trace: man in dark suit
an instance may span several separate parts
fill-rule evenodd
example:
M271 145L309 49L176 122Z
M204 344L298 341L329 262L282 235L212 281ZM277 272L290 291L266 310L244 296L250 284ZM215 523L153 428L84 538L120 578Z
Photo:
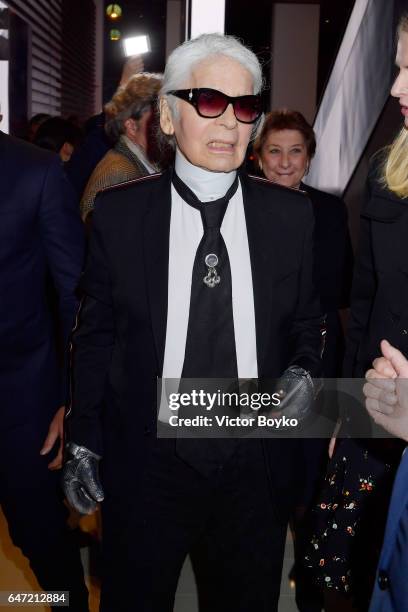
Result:
M298 440L233 439L156 438L157 379L182 379L182 389L188 388L187 379L198 379L199 388L205 388L205 379L279 378L287 392L300 385L306 404L314 394L311 376L320 372L320 311L312 283L312 212L304 195L237 172L260 114L261 69L255 55L232 37L210 33L183 44L169 57L164 77L161 104L161 129L176 145L175 169L103 192L96 204L90 251L83 284L85 297L73 343L73 389L68 461L63 472L68 499L82 512L90 512L103 497L104 568L101 611L168 612L172 610L178 577L186 554L191 554L199 589L200 609L213 612L271 612L277 609L287 522L302 464ZM158 415L160 431L172 432L174 421L162 396ZM101 455L103 491L96 471Z
M75 290L81 270L84 244L83 229L70 187L64 176L58 157L0 132L0 398L0 505L5 515L14 544L20 547L28 559L41 587L45 590L70 590L71 610L88 611L87 594L78 549L66 525L66 513L59 487L57 467L61 465L62 432L67 388L58 368L54 325L47 303L47 278L50 273L59 298L59 318L64 344L68 343L77 305Z

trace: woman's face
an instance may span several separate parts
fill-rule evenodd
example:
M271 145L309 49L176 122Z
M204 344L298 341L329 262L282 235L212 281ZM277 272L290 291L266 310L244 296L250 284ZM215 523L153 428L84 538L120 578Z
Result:
M398 42L396 58L396 64L399 69L399 73L391 89L391 95L394 97L399 98L399 102L401 107L401 112L404 117L405 126L408 127L408 33L403 31L400 34Z
M306 146L304 138L300 131L292 129L285 129L283 130L274 130L269 132L260 152L259 165L267 179L287 187L298 188L303 177L307 170L309 160Z

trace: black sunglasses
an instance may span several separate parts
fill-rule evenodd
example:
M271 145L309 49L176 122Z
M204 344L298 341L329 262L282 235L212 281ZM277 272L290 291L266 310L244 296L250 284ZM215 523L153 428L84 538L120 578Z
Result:
M208 88L194 88L190 89L173 90L166 92L190 103L196 110L199 116L206 118L216 118L222 115L230 104L232 104L235 116L238 121L248 124L254 123L262 114L262 105L260 95L247 95L231 97L217 90Z

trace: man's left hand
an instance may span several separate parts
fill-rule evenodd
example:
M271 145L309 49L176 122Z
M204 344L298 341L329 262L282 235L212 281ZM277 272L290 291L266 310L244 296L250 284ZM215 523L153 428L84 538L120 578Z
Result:
M57 456L48 465L49 470L56 470L62 468L63 450L63 432L64 428L65 406L61 406L56 413L51 422L49 428L48 433L43 446L40 452L41 455L46 455L51 451L58 439L59 439L59 447Z
M293 418L297 419L298 423L302 423L311 413L313 406L316 393L315 392L313 380L308 372L299 366L293 365L284 371L277 383L277 393L280 397L280 405L274 413L275 417L283 415L289 418Z

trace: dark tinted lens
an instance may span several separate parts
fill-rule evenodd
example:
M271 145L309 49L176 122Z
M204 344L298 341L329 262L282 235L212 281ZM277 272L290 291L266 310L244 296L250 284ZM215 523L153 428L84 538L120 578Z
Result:
M256 121L260 116L262 111L261 104L261 100L259 96L253 95L243 96L236 100L234 106L236 118L240 121L246 123L252 123Z
M227 106L227 100L224 95L220 92L207 90L200 92L197 101L197 108L200 114L206 117L210 118L220 116L225 110Z

